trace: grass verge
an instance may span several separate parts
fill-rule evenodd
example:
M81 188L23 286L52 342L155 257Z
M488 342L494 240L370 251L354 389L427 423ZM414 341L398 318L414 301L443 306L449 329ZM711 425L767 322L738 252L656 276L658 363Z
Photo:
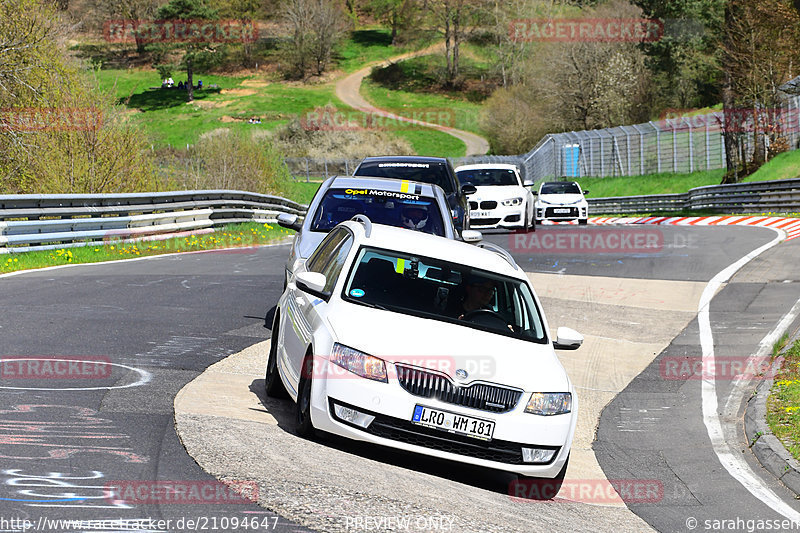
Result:
M724 169L681 174L665 173L640 176L628 176L597 178L579 178L575 180L580 184L582 189L589 190L591 198L629 196L659 194L686 193L691 188L709 185L718 185L723 178Z
M785 359L781 369L777 374L767 402L767 422L773 434L779 439L794 458L800 460L800 340L794 343L783 355Z
M110 241L101 245L93 245L78 247L16 253L0 255L0 273L7 273L16 271L42 268L51 266L84 263L92 263L180 252L186 252L227 248L243 248L273 242L294 233L275 224L264 224L252 222L225 226L212 233L172 238L160 241L143 241L127 243ZM231 250L230 253L240 253L244 250Z

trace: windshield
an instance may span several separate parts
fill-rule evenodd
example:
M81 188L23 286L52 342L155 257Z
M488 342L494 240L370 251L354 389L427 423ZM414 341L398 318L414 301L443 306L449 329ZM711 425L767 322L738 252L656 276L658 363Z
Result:
M311 225L311 231L327 232L341 222L349 220L356 214L364 214L374 223L408 228L440 236L445 236L444 226L440 211L434 198L418 195L373 189L351 189L329 189L322 198Z
M544 183L540 191L540 194L581 194L581 190L577 184L573 182L553 182L549 183Z
M341 296L347 301L401 313L452 323L537 343L547 343L542 319L528 285L522 281L471 268L460 264L372 248L364 247L360 251Z
M450 180L446 166L440 163L432 162L374 162L368 161L362 163L358 168L355 175L362 176L393 178L434 184L439 186L447 193L453 193L453 186Z
M470 183L476 186L496 186L519 185L515 172L509 169L475 169L473 170L465 170L457 171L456 174L461 184Z

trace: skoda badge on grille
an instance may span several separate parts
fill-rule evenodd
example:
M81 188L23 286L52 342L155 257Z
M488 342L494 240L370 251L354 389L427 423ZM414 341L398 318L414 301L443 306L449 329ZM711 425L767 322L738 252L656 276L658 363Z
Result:
M456 378L460 380L465 380L468 376L468 374L466 370L462 369L457 369L455 373Z

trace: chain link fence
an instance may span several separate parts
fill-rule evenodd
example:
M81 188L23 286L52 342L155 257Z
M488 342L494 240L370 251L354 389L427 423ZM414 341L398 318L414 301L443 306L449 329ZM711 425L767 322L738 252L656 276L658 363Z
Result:
M725 115L720 111L707 114L664 119L641 124L594 130L577 131L546 135L531 151L519 157L528 177L536 182L564 178L646 175L656 173L683 173L726 168L725 145L723 134ZM743 138L744 153L740 157L751 157L758 141L766 154L774 143L782 143L783 149L796 150L800 141L800 97L790 97L784 106L776 110L759 110L760 130L766 132L755 136L752 109L733 111L734 132Z
M351 175L362 159L323 159L323 160L307 158L285 158L284 161L291 175L295 181L303 181L307 182L324 180L331 176L343 176Z
M523 179L535 182L568 178L629 176L662 173L685 173L726 168L724 129L725 114L721 111L706 114L663 119L640 124L593 130L575 131L545 135L529 153L516 156L496 156L492 155L450 158L454 166L478 163L509 163L519 166ZM743 149L740 159L752 157L758 142L763 152L798 149L800 142L800 97L794 96L787 99L785 105L777 109L759 109L760 135L755 135L753 109L736 110L730 115L735 133L741 137ZM359 159L339 159L321 160L306 158L286 158L286 166L296 181L319 181L337 175L351 175L359 163ZM680 110L674 110L676 115L685 114Z

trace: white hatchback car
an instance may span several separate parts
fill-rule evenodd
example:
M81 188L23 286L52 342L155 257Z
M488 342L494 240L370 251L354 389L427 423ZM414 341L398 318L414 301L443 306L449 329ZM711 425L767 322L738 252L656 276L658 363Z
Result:
M558 488L565 473L576 425L578 404L573 385L553 349L577 349L584 339L570 328L559 328L553 341L539 301L527 277L505 250L490 244L474 245L369 222L369 218L359 215L333 229L307 261L298 267L276 307L264 386L269 397L288 393L297 404L296 431L307 438L319 430L359 440L432 456L551 480Z
M535 229L533 212L534 206L534 195L527 186L534 183L523 183L517 166L509 164L475 164L459 166L454 170L461 185L470 183L477 188L477 192L468 197L470 208L470 228L510 228Z
M536 222L540 224L543 220L564 221L578 220L581 225L588 224L588 203L584 197L589 191L583 191L578 183L569 181L561 182L545 182L541 184L535 204L535 212Z

